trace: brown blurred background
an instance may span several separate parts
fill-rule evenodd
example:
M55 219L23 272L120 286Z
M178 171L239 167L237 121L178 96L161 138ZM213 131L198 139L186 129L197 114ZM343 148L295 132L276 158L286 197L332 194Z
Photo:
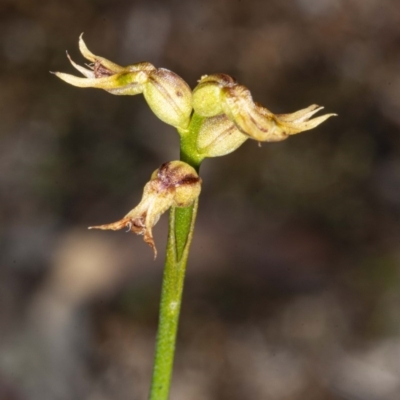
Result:
M0 0L0 400L146 400L151 375L166 233L167 216L154 228L160 257L154 263L152 252L138 237L120 232L87 232L86 226L118 220L139 201L144 183L161 163L178 158L178 134L151 114L142 97L117 97L98 90L73 88L49 74L49 70L74 73L64 53L67 48L74 60L83 63L77 44L82 30L90 50L123 65L143 61L174 70L193 87L203 73L226 72L250 88L255 99L276 113L292 112L317 102L338 115L316 129L280 143L265 144L260 148L251 140L230 156L206 160L202 169L203 191L184 295L171 400L399 400L400 394L400 3L396 0L208 0L202 1Z

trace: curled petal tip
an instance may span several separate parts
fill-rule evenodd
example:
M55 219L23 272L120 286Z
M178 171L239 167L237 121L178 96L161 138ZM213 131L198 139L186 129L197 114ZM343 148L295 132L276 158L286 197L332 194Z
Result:
M150 237L144 237L144 241L150 246L153 251L154 256L154 260L156 260L157 256L157 249L154 242L153 237L149 238Z
M90 61L94 62L96 61L96 57L87 47L83 39L83 32L79 37L79 48L83 56Z
M278 123L287 134L290 135L296 134L305 131L310 130L316 127L331 117L338 115L333 113L323 115L312 119L307 119L315 112L311 112L308 118L301 118L293 121L282 119L280 119L278 115Z
M118 73L123 72L127 69L115 63L114 63L107 59L103 57L93 54L88 48L82 37L82 33L79 38L79 49L84 58L85 58L93 63L98 63L107 70L108 70L109 75Z
M304 121L308 120L315 114L324 108L323 106L318 106L320 105L313 104L313 105L290 114L279 114L275 116L281 121L293 123L300 123Z
M75 63L72 59L67 50L66 54L68 59L73 67L77 70L83 75L87 78L92 79L96 78L95 77L95 75L92 69L88 69L81 66Z

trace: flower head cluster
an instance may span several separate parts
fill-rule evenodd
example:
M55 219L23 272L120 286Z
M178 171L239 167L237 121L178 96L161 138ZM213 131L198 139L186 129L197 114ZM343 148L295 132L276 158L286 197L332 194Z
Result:
M198 164L206 157L223 156L237 149L248 139L271 142L284 140L290 136L314 128L335 114L328 114L311 118L324 107L314 105L290 114L275 114L254 101L250 92L245 86L239 84L231 77L225 74L204 75L199 81L193 92L185 81L175 73L163 68L158 68L147 62L143 62L123 67L91 52L80 35L79 46L82 55L91 63L85 67L78 65L67 55L71 63L84 77L57 72L56 76L68 83L81 88L99 88L115 95L130 95L143 94L149 106L156 116L166 123L176 127L182 139L181 146L188 145L190 149L190 157L197 160ZM97 229L107 229L116 230L125 228L144 237L144 241L150 245L156 254L156 250L152 234L152 228L157 222L161 214L171 207L189 207L198 198L201 187L201 180L193 167L181 161L173 161L164 164L154 172L150 180L145 186L141 202L121 220L110 224L91 227Z
M147 62L143 62L122 67L100 56L94 55L87 47L81 35L79 41L79 48L84 57L92 63L86 68L78 65L68 56L72 65L85 76L82 78L59 72L54 73L61 79L75 86L86 88L90 87L103 89L115 95L134 95L142 93L151 109L162 121L177 128L182 136L187 131L193 111L204 120L196 139L197 152L203 157L212 157L225 155L235 150L249 138L260 142L264 141L271 142L284 140L290 136L314 128L335 114L326 114L312 119L310 118L324 107L314 105L290 114L275 114L254 101L250 92L245 86L238 84L231 76L224 74L204 75L192 92L186 82L175 73L163 68L158 68Z

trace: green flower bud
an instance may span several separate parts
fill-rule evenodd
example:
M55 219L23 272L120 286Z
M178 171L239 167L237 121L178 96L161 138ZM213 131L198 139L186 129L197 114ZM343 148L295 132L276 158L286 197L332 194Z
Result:
M56 72L55 75L66 82L77 87L103 89L114 95L134 95L143 93L152 111L164 122L178 128L187 128L192 110L191 103L192 99L191 90L184 80L174 73L162 68L158 69L148 62L143 62L123 67L90 52L83 40L81 35L79 41L79 47L82 55L92 63L86 68L77 64L67 55L71 63L85 78L81 78L68 74Z
M188 207L196 201L201 191L201 179L193 167L181 161L174 161L165 163L151 175L150 181L145 185L141 202L123 218L116 222L109 224L89 227L89 229L116 230L125 228L137 234L144 236L144 241L154 250L154 259L157 255L157 252L152 233L152 229L159 219L161 215L171 207Z
M168 124L178 128L187 128L192 110L192 97L191 90L185 81L172 71L160 68L152 72L149 76L148 80L144 86L143 94L149 106L159 119Z
M204 117L212 117L223 113L223 103L221 97L223 87L230 87L235 84L234 79L225 74L215 74L213 75L204 75L199 81L199 83L193 92L193 107L196 113Z
M199 153L203 154L207 157L216 157L225 155L231 153L243 144L249 137L240 131L233 122L224 115L219 115L211 118L206 118L200 128L196 143Z

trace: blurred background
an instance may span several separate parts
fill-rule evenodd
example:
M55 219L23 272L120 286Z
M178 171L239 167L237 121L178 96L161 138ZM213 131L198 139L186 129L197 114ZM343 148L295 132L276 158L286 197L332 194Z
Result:
M234 0L153 1L103 0L0 0L0 400L146 400L151 376L168 216L164 215L154 231L159 254L157 261L141 238L122 232L87 232L87 226L116 221L139 202L143 186L160 163L178 158L178 134L151 114L142 97L113 96L101 90L73 88L49 74L49 70L75 73L64 54L66 49L80 65L84 61L78 50L78 37L83 30L89 49L121 65L144 61L173 70L193 87L201 75L225 71L250 88L255 99L276 113L293 112L314 103L325 105L325 111L339 114L316 129L281 142L261 145L250 140L230 156L206 160L201 171L204 183L184 295L171 400L396 400L400 399L400 5L397 0Z

